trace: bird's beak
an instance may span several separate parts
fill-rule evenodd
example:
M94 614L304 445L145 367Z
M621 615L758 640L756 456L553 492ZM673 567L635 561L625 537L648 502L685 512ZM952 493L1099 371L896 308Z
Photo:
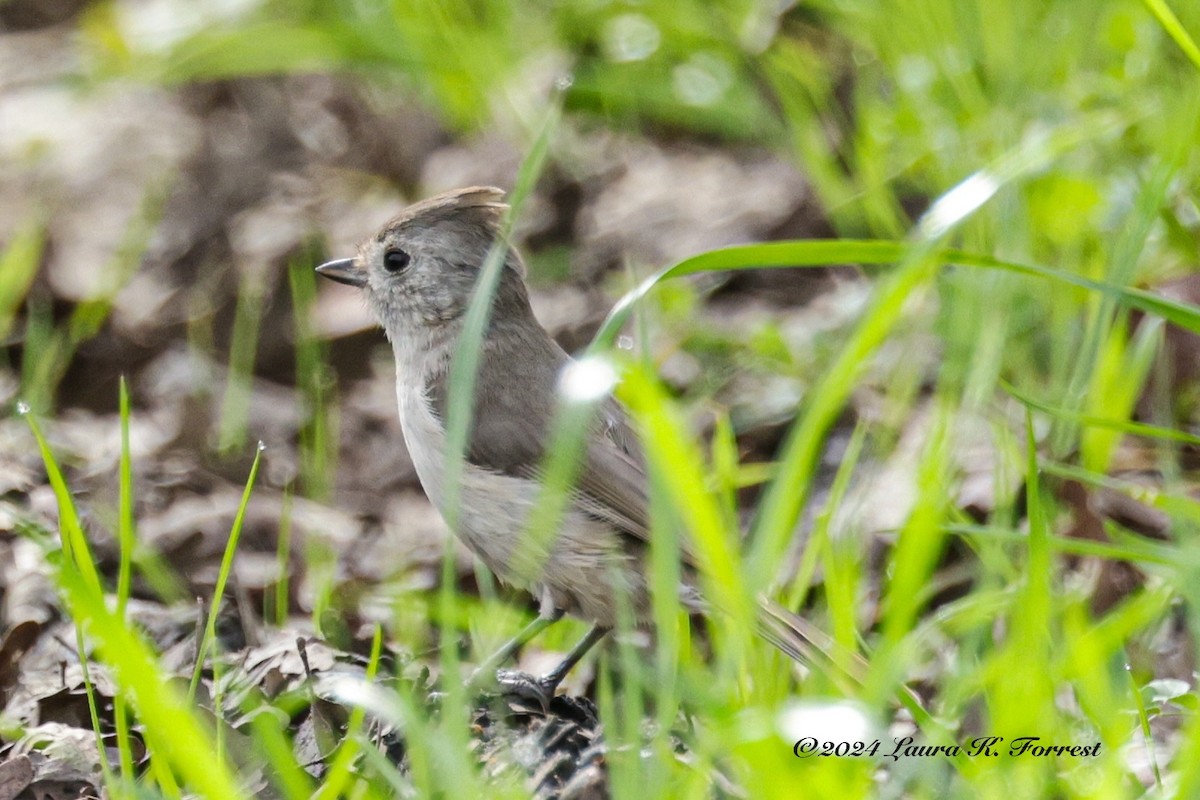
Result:
M341 283L357 287L364 287L367 283L367 277L366 272L357 267L353 258L348 258L330 261L316 267L316 273Z

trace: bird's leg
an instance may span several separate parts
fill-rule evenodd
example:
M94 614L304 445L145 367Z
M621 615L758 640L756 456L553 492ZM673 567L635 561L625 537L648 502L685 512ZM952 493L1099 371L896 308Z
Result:
M499 666L508 660L523 646L542 631L562 618L564 614L563 610L555 609L548 615L540 615L478 666L468 679L467 686L474 686L493 675Z
M551 698L558 686L569 672L584 656L595 645L609 632L610 628L598 625L594 625L585 636L567 655L562 662L539 680L543 688L548 690Z
M536 700L545 711L553 699L558 686L573 667L583 658L585 654L609 632L610 628L596 624L553 670L539 678L511 670L502 670L497 673L497 678L502 688L511 693L515 693Z

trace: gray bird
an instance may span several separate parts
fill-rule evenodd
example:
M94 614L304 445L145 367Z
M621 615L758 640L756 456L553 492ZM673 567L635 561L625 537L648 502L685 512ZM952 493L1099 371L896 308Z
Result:
M578 479L555 537L526 537L526 523L541 494L540 473L558 401L558 377L572 361L536 320L531 310L520 255L509 246L482 342L454 532L503 582L528 589L540 601L540 616L476 671L476 675L495 668L541 630L568 612L595 626L554 670L522 687L546 703L568 671L617 623L619 606L631 609L639 626L652 621L646 562L650 533L645 466L637 440L618 402L605 401L583 447ZM403 435L422 486L432 503L447 517L445 420L451 403L450 366L475 284L489 251L501 233L503 191L490 187L471 187L444 193L410 206L359 247L356 257L321 264L318 274L363 290L394 351L399 415ZM760 633L790 656L807 661L833 644L792 613L764 600L760 615ZM695 562L685 549L681 600L692 612L704 609L695 586ZM516 673L502 673L501 680L516 680Z

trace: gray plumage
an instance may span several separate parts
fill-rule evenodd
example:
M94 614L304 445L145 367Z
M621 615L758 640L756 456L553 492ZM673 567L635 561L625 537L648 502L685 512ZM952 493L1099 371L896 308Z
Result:
M571 359L537 322L530 307L520 256L509 248L493 302L490 321L482 341L455 534L502 580L529 589L541 602L544 616L560 609L608 628L616 624L620 595L641 622L649 617L649 597L643 564L649 532L643 460L623 412L613 400L604 405L585 449L577 485L557 535L541 550L520 541L541 489L537 480L556 407L559 374ZM442 194L410 207L362 245L352 263L343 262L341 279L364 287L371 307L392 344L397 367L397 393L401 427L421 483L433 503L446 515L444 427L450 402L450 363L479 271L499 233L503 210L500 189L473 187ZM402 251L410 258L406 267L393 273L384 265L387 251ZM690 603L695 593L686 586L680 596Z
M598 629L540 687L550 693L567 669L617 620L622 606L633 611L638 624L650 621L650 603L645 564L649 531L644 460L620 405L608 399L587 439L576 487L557 534L532 546L523 540L527 521L540 496L539 473L556 408L559 374L571 360L534 318L524 281L524 268L516 251L509 247L493 301L490 321L482 340L455 533L502 580L528 589L540 600L543 617L549 621L565 611L595 623ZM450 364L479 271L501 230L503 192L490 187L471 187L442 194L411 206L360 246L356 257L319 266L322 275L362 288L396 355L398 408L403 435L424 490L443 516L447 515L445 422L451 402ZM820 651L833 646L801 619L775 604L764 603L759 625L763 635L788 655L812 659L814 639ZM702 608L694 582L694 561L684 548L680 598L692 611ZM515 640L503 653L510 654L522 640Z

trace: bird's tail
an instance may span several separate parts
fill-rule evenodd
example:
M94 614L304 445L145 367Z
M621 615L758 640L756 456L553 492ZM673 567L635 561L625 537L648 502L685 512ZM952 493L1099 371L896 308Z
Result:
M845 647L811 623L773 600L763 597L759 601L758 634L795 662L807 668L825 672L840 684L848 680L861 687L869 666L861 655Z

